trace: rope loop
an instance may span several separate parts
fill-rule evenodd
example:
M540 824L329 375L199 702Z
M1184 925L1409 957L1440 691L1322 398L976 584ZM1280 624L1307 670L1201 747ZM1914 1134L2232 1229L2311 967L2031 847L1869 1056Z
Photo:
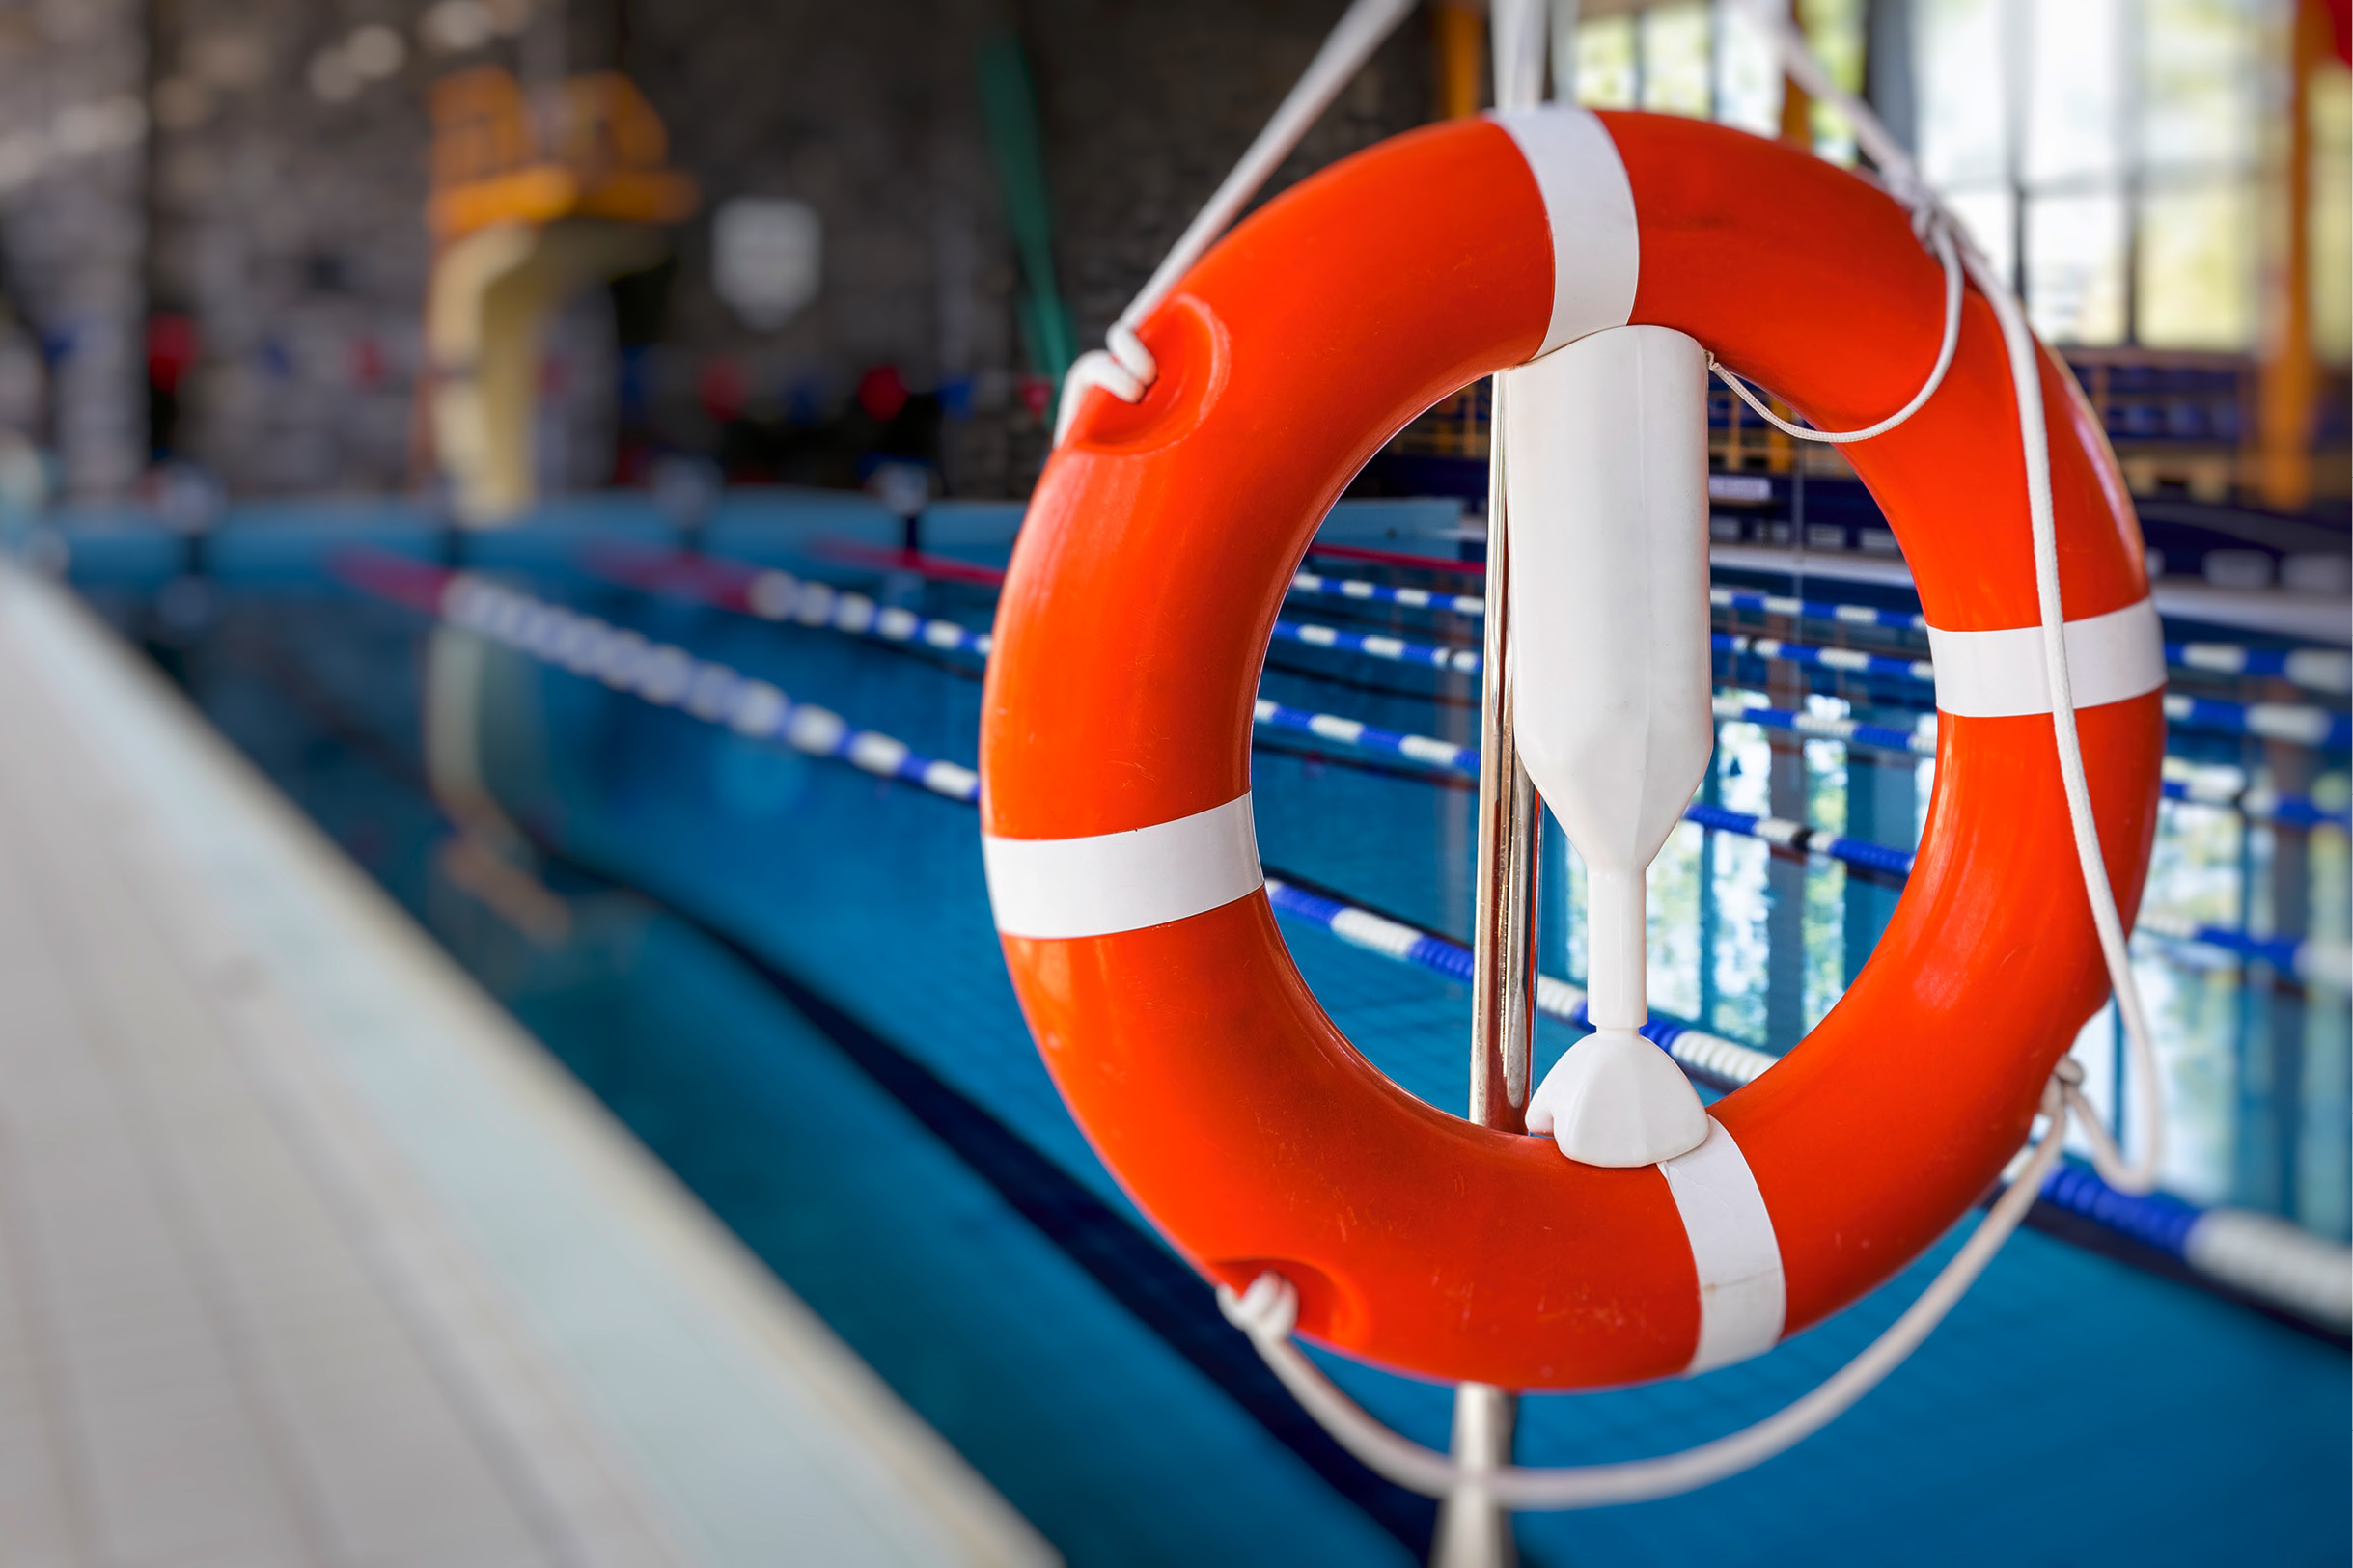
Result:
M1965 265L1952 218L1914 176L1891 184L1891 193L1911 207L1913 231L1937 256L1945 275L1946 292L1943 333L1938 355L1926 378L1913 398L1896 412L1869 426L1839 433L1797 426L1778 416L1710 352L1707 359L1711 371L1767 424L1794 438L1834 445L1866 441L1899 426L1924 406L1940 388L1958 349Z
M1089 350L1073 362L1063 386L1056 419L1055 445L1061 445L1087 388L1099 387L1128 404L1140 401L1158 375L1156 360L1125 318L1115 321L1106 334L1107 349Z

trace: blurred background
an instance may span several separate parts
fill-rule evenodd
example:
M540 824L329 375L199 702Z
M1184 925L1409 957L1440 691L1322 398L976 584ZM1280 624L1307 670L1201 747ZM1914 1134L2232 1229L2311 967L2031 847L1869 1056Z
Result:
M1301 1414L1094 1154L1047 1079L1006 977L981 876L972 767L995 598L1073 361L1108 329L1317 51L1341 0L0 0L0 1559L52 1564L1424 1560L1437 1509L1363 1470ZM2158 1194L2128 1198L2072 1151L1991 1272L1915 1359L1847 1417L1761 1470L1684 1499L1517 1522L1528 1563L2345 1560L2352 1550L2353 815L2353 109L2346 6L2334 0L1796 0L1806 41L1909 149L2074 373L2138 509L2171 674L2165 799L2132 956L2158 1023L2167 1154ZM1718 743L1707 782L1650 873L1650 1002L1695 1061L1766 1066L1836 1007L1895 911L1936 782L1930 653L1896 533L1835 448L1792 442L1718 386L1708 404ZM1252 788L1285 937L1321 1004L1383 1072L1450 1113L1464 1106L1490 396L1483 380L1449 396L1388 442L1322 525L1267 654ZM1551 96L1714 121L1858 168L1853 128L1786 80L1744 4L1551 0ZM1546 1465L1659 1454L1757 1420L1827 1377L1898 1314L1967 1225L1879 1292L1757 1360L1700 1379L1520 1403L1518 1458ZM1267 183L1261 202L1355 151L1493 102L1484 5L1415 6ZM1572 986L1585 975L1584 867L1552 832L1540 859L1539 965ZM1351 1395L1419 1442L1447 1445L1452 1389L1321 1356ZM2110 1130L2142 1147L2112 1009L2074 1047ZM1538 1025L1538 1073L1583 1032L1564 1014ZM1711 1100L1742 1075L1692 1066Z
M641 484L665 454L710 457L732 481L856 486L885 458L914 459L945 496L1019 497L1043 460L1040 418L1064 367L1105 327L1321 39L1322 6L1270 4L1149 9L1084 5L732 9L595 0L449 0L422 7L21 4L7 14L0 169L9 322L0 357L0 421L49 459L51 484L78 501L129 496L158 464L192 464L231 496L420 493L443 471L427 294L463 237L505 221L637 221L654 229L551 292L538 366L531 481L538 494ZM2037 330L2068 350L2140 495L2256 501L2287 512L2345 499L2348 113L2326 6L2303 38L2285 0L2099 0L2051 7L1984 0L1810 0L1799 9L1817 51L1909 144L1987 253L2023 281ZM1827 158L1853 163L1852 138L1833 113L1794 102L1737 7L1596 3L1556 42L1555 84L1588 105L1652 109L1808 139ZM1431 20L1401 31L1311 134L1271 189L1376 139L1487 101L1476 27ZM579 183L569 199L523 190L533 179Z

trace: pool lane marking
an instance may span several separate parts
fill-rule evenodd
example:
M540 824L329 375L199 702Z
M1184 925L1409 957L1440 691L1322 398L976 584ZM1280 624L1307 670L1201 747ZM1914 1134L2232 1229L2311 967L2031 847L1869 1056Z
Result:
M465 574L376 552L352 551L338 559L339 575L367 591L659 706L670 706L752 738L779 738L812 755L838 759L968 804L978 804L978 776L955 764L923 758L890 736L852 729L840 716L814 704L792 704L774 687L719 664ZM2335 1306L2342 1251L2267 1217L2229 1210L2198 1211L2162 1194L2140 1199L2113 1191L2085 1170L2062 1193L2055 1188L2071 1168L2061 1167L2042 1196L2113 1231L2154 1246L2150 1235L2172 1235L2136 1205L2162 1204L2201 1217L2182 1229L2178 1257L2186 1267L2343 1334L2345 1314ZM1269 874L1264 883L1271 903L1280 913L1314 922L1352 945L1458 979L1468 979L1471 954L1463 945ZM1755 1080L1778 1058L1673 1021L1653 1018L1642 1032L1698 1078L1722 1088ZM2191 943L2237 949L2284 968L2306 961L2286 944L2189 926ZM1538 976L1538 1011L1584 1027L1584 992L1563 978ZM2343 984L2353 964L2339 961L2334 982Z
M859 729L822 705L793 702L776 686L664 644L460 572L445 574L432 608L443 619L576 674L756 739L777 739L810 756L839 760L969 805L978 802L979 776L960 764L924 756L894 737ZM2317 938L2292 943L2190 922L2145 910L2135 933L2267 964L2297 980L2343 989L2353 985L2353 956ZM1894 877L1909 876L1914 853L1787 820L1694 801L1683 816L1704 829L1727 832ZM1392 755L1471 777L1478 771L1477 747L1381 729L1352 718L1304 711L1261 699L1253 708L1256 723Z
M880 605L870 596L784 571L721 558L606 544L583 553L579 564L591 574L639 591L675 592L737 614L987 658L992 637L949 620ZM2313 748L2343 749L2353 745L2353 719L2309 704L2233 701L2169 693L2163 700L2168 721L2193 729L2280 740ZM1710 649L1730 657L1751 656L1845 674L1876 675L1934 686L1932 661L1715 631ZM1481 656L1473 649L1279 618L1272 628L1275 638L1346 653L1467 674L1479 673ZM879 564L881 558L918 563L919 574L939 575L945 562L917 552L873 550L853 558ZM984 578L996 575L987 568L962 567ZM1735 599L1771 597L1732 594Z
M2275 676L2309 690L2338 694L2353 691L2353 652L2324 647L2265 648L2233 643L2170 642L2163 645L2166 662L2176 668L2230 676ZM1929 629L1923 614L1850 601L1812 599L1716 585L1710 591L1711 606L1903 632L1924 633ZM1291 591L1477 617L1484 615L1484 596L1379 583L1368 579L1300 570L1292 576ZM868 569L909 571L929 578L984 587L1001 587L1004 571L927 552L863 545L852 540L817 540L817 553ZM1309 554L1354 558L1353 551L1317 545ZM1453 570L1449 563L1410 561L1426 569ZM1388 552L1374 552L1365 558L1387 560Z

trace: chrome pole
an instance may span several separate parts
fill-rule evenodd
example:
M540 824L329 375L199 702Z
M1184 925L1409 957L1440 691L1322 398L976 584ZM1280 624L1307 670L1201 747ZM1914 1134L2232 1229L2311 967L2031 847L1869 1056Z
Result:
M1473 1121L1504 1133L1523 1133L1528 1100L1536 969L1534 959L1538 800L1515 747L1510 659L1510 588L1505 434L1509 372L1498 372L1491 380L1484 636L1474 925L1473 1017L1468 1112ZM1480 1477L1512 1460L1516 1394L1493 1386L1466 1382L1457 1388L1452 1448L1467 1478L1441 1502L1431 1558L1438 1568L1516 1568L1511 1517ZM1492 0L1489 10L1496 106L1504 111L1533 109L1543 97L1548 15L1544 0Z
M1514 1568L1518 1560L1509 1511L1500 1506L1478 1478L1509 1462L1517 1396L1508 1390L1481 1383L1458 1384L1451 1453L1468 1476L1441 1504L1432 1554L1435 1568Z
M1499 372L1492 385L1484 654L1481 700L1481 739L1474 925L1473 1012L1469 1117L1483 1126L1509 1133L1524 1132L1535 1012L1536 875L1539 801L1515 748L1511 703L1509 563L1503 431L1508 376ZM1457 1460L1471 1474L1441 1505L1432 1557L1437 1568L1509 1568L1517 1561L1509 1515L1475 1476L1510 1461L1517 1397L1509 1390L1467 1382L1456 1389L1453 1449Z
M1484 1127L1522 1133L1529 1089L1531 1034L1535 1009L1536 854L1540 804L1517 752L1513 717L1513 675L1509 661L1510 576L1502 429L1509 373L1496 375L1491 403L1491 443L1478 833L1474 922L1473 1035L1469 1115Z

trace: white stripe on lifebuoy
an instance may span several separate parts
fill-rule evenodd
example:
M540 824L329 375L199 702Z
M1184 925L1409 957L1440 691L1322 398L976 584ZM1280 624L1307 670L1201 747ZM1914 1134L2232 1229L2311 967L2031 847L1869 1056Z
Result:
M1927 628L1934 667L1937 709L1960 717L1995 717L2046 714L2052 710L2040 626L1970 632ZM2076 708L2083 709L2128 700L2165 686L2166 667L2160 621L2151 600L2145 598L2120 610L2065 623L2068 673Z
M1538 356L1592 332L1629 324L1639 282L1640 234L1630 183L1616 145L1599 119L1586 110L1553 107L1492 114L1491 119L1511 137L1535 177L1546 210L1551 234L1555 288L1550 322Z
M1781 1252L1770 1215L1747 1160L1730 1133L1711 1117L1707 1137L1698 1148L1660 1165L1681 1219L1698 1275L1701 1313L1699 1339L1686 1374L1695 1374L1757 1356L1780 1341L1786 1318L1786 1287Z
M997 929L1006 935L1059 939L1108 935L1162 924L1226 905L1258 890L1264 883L1258 854L1250 793L1186 817L1130 831L1074 839L1034 839L983 836L984 869Z

